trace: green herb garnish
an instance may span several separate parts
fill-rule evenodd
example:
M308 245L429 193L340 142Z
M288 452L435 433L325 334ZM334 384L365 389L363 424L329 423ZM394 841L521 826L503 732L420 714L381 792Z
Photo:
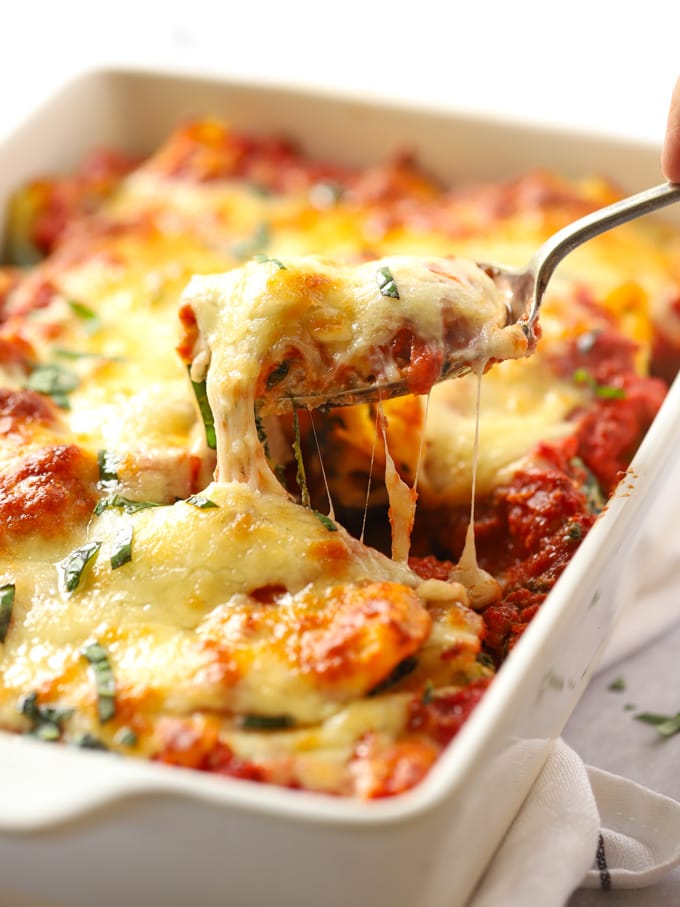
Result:
M98 316L91 308L75 300L68 300L68 304L74 314L83 321L92 321L97 320Z
M493 659L488 653L484 652L479 652L476 657L476 662L486 669L493 670L495 669L495 664Z
M595 392L598 397L605 399L623 399L626 397L626 393L624 389L613 386L599 385L595 388Z
M614 692L621 692L625 690L626 686L625 681L623 677L616 677L608 686L608 690Z
M276 477L281 485L285 487L286 482L285 477L285 467L279 463L273 463L268 442L267 434L264 427L262 419L257 410L255 413L255 420L258 438L259 441L262 445L266 459L272 468Z
M78 734L72 741L73 746L84 749L102 751L108 751L108 748L106 744L94 735L88 732L83 732L85 733Z
M328 516L316 510L312 510L313 514L319 521L328 531L333 532L337 531L337 526L332 519Z
M74 710L69 708L42 706L38 705L36 692L34 691L23 697L19 704L19 711L32 723L28 734L46 741L56 741L60 739L62 732L62 723L72 715Z
M127 727L121 727L116 733L113 740L119 745L129 747L135 746L137 744L138 740L137 734L131 729Z
M208 509L217 508L218 506L215 502L201 494L194 494L185 499L185 502L199 509Z
M80 380L76 374L55 363L50 363L36 366L29 376L26 382L26 388L42 394L51 397L57 405L64 409L70 409L68 394L79 386Z
M672 716L646 712L635 714L635 719L655 726L657 732L664 737L670 737L680 732L680 712Z
M396 282L389 268L385 266L380 268L376 272L376 280L380 291L383 296L392 297L398 300L400 296Z
M112 569L116 569L131 561L132 557L133 525L126 525L119 528L115 534L112 543L110 562Z
M97 313L88 306L76 300L68 299L68 305L73 313L83 324L86 333L90 335L100 329L101 325L100 319Z
M569 522L566 528L568 537L572 540L577 541L581 540L583 533L582 528L580 524L576 522Z
M254 260L259 263L272 263L279 269L286 270L287 268L278 258L270 257L264 254L257 254L253 256Z
M574 372L573 378L576 383L585 385L597 396L604 399L621 399L625 398L626 394L623 388L607 385L601 385L595 379L586 369L580 368Z
M270 390L283 381L289 373L290 367L290 360L283 360L268 374L266 381L266 386L267 390Z
M207 397L206 380L196 382L192 380L190 375L190 380L193 388L205 430L207 446L211 449L216 449L216 437L213 414Z
M119 494L114 494L107 497L100 499L94 509L94 514L98 516L108 509L119 509L129 514L132 514L142 510L162 506L160 503L147 501L135 501L127 498Z
M248 714L240 717L239 724L241 728L251 730L268 730L285 729L293 727L295 723L293 718L288 715L270 715Z
M572 467L584 473L585 479L582 485L582 489L585 495L589 512L595 514L599 514L605 506L606 500L598 480L592 471L588 468L580 457L575 457L569 462Z
M270 461L270 453L267 436L262 419L257 410L255 413L255 420L258 438L263 447L265 455L268 461Z
M414 671L418 665L418 659L414 656L408 656L397 664L389 674L369 691L369 696L373 696L381 693L397 684L402 679Z
M91 351L83 351L70 349L62 347L54 347L52 350L53 355L57 357L71 360L88 359L94 359L106 362L111 362L118 363L127 361L124 357L118 356L111 356Z
M269 225L265 222L261 222L255 229L251 236L243 239L235 244L232 248L232 252L235 257L243 260L254 257L257 253L261 253L263 249L267 246L270 240L270 232Z
M297 468L296 480L300 489L302 505L308 508L311 508L311 501L306 479L306 475L302 453L300 429L297 407L293 407L293 413L294 435L293 450Z
M119 479L118 472L118 468L120 464L120 455L114 451L103 449L98 451L99 482L103 485L108 485L117 484Z
M106 650L98 642L93 642L84 648L81 653L93 668L97 693L99 722L105 723L115 715L115 698L116 688L115 679Z
M74 550L65 558L57 564L63 588L67 593L71 593L78 588L88 568L95 559L101 547L102 542L94 541Z
M0 643L4 643L9 629L13 610L15 595L15 585L10 583L0 586Z

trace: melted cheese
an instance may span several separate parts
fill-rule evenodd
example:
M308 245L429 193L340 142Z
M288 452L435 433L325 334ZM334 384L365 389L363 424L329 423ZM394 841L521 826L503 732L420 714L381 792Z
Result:
M255 424L255 404L290 406L291 397L317 407L359 389L404 382L403 371L392 347L401 330L408 330L435 365L435 372L427 364L429 386L439 379L443 368L474 367L475 363L526 355L530 346L520 325L507 325L507 308L490 278L473 263L462 260L433 260L399 257L351 265L320 259L285 258L251 263L222 275L194 278L183 296L183 307L193 313L199 333L191 351L191 376L196 383L207 378L207 392L217 431L218 475L223 481L246 481L255 487L277 492L279 485L267 465Z
M67 704L77 710L64 722L71 737L96 727L96 693L82 650L94 640L106 648L116 680L117 720L97 728L98 736L115 746L116 731L130 721L140 737L140 751L151 753L166 738L162 716L192 721L197 713L221 716L220 735L243 757L289 758L300 751L297 780L336 791L347 785L346 763L358 736L379 726L398 736L406 725L409 694L397 693L370 704L362 698L406 657L422 649L421 676L412 678L416 690L438 661L438 653L456 647L458 658L439 665L439 683L461 682L472 672L479 646L480 622L455 599L465 593L451 586L448 607L432 614L417 590L420 582L408 569L361 545L338 526L333 532L312 513L279 496L253 491L244 483L216 483L205 489L205 496L217 506L203 510L183 501L130 514L107 510L93 520L85 540L101 542L99 554L74 592L64 592L54 562L0 563L0 578L17 584L13 631L4 648L4 668L0 684L0 722L20 731L26 724L16 704L27 691L38 690L44 701ZM278 736L239 732L239 715L290 719L298 728ZM133 528L133 559L115 570L109 562L121 525Z
M114 660L119 687L145 699L153 695L157 709L184 713L203 708L235 713L287 714L306 723L334 712L345 699L362 695L427 638L431 622L421 600L410 589L418 584L413 574L356 542L340 528L331 532L311 513L284 499L251 491L246 484L219 484L208 487L204 494L218 506L204 510L183 502L130 514L107 511L93 520L86 540L102 543L99 556L76 591L67 595L59 586L58 570L52 564L34 565L15 577L20 605L14 632L5 649L6 667L2 681L5 721L11 720L16 697L28 682L58 684L65 699L82 699L84 670L77 671L78 693L69 696L69 675L77 668L79 653L92 635L105 645ZM134 530L132 560L114 571L109 562L116 533L123 523ZM325 670L322 653L336 635L348 664ZM272 602L257 600L261 589L276 589Z
M479 451L477 471L477 496L487 496L539 442L563 439L574 431L568 417L585 399L584 388L555 376L541 359L540 350L535 359L519 363L500 363L484 376L479 427ZM454 505L467 504L471 487L476 414L477 378L473 375L432 388L424 457L419 486L421 498L425 503Z

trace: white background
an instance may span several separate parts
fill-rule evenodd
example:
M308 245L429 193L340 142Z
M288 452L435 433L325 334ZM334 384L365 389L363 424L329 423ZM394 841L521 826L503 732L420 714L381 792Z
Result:
M680 71L680 5L672 0L647 0L635 3L622 0L576 0L560 4L527 0L436 0L394 0L390 3L344 0L333 4L300 0L273 3L267 0L209 3L202 0L155 2L81 3L66 0L56 3L27 0L5 4L0 39L0 118L8 122L68 71L93 64L116 61L196 67L252 78L337 87L538 121L581 126L603 132L661 140L672 82Z
M547 124L562 125L661 144L672 86L680 73L680 4L677 0L548 2L471 0L464 4L453 0L377 3L342 0L331 5L320 2L194 2L45 3L17 1L4 4L0 41L0 135L69 75L92 66L114 63L170 66L259 80L328 87ZM587 761L631 777L679 799L680 735L659 747L649 729L633 721L607 687L613 676L625 676L628 695L649 710L680 709L679 635L677 631L594 681L564 734ZM680 903L680 881L677 873L652 892L579 892L569 907L626 907Z

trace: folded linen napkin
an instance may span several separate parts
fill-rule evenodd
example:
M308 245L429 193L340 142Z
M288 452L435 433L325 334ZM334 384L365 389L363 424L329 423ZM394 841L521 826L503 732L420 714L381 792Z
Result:
M639 888L653 884L673 867L680 865L680 803L655 793L631 781L585 765L577 754L560 738L555 744L533 788L469 903L470 907L562 907L578 886L609 888Z

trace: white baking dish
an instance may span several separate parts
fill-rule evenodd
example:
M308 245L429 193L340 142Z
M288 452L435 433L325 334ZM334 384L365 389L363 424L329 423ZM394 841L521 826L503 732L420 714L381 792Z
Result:
M261 907L339 907L346 904L400 907L453 907L464 904L529 790L550 748L583 690L616 616L627 602L637 533L667 493L674 437L680 417L680 387L676 383L639 452L631 470L463 731L419 788L390 801L362 803L285 790L0 735L0 904L135 905ZM161 73L105 71L86 74L69 84L11 135L0 149L0 211L11 191L27 177L76 164L84 149L110 143L138 151L151 150L185 114L216 113L242 129L293 134L312 153L357 164L375 161L405 147L413 149L426 168L445 179L501 178L538 164L573 174L604 172L632 191L659 181L657 149L602 138L562 133L432 110L426 111L295 90L243 85Z

